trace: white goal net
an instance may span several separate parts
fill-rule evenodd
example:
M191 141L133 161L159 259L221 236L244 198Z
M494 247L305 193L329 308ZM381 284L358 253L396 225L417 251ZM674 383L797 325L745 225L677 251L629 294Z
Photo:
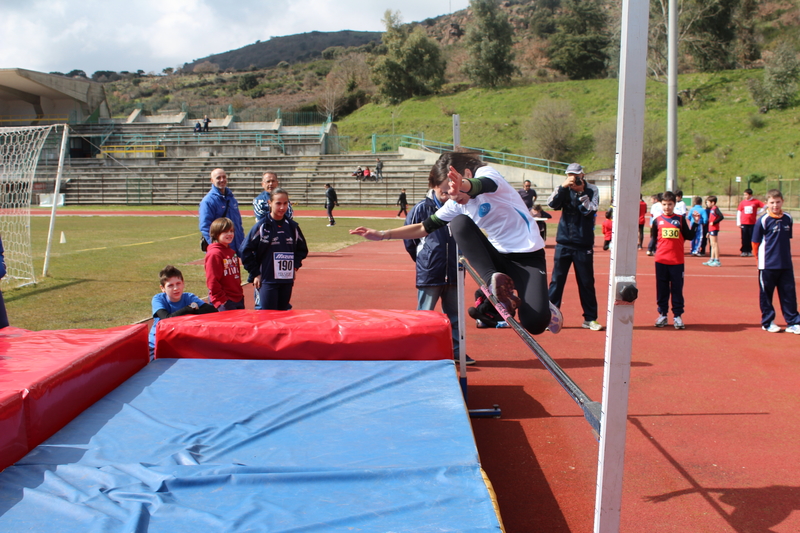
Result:
M6 275L2 280L3 286L16 287L35 282L31 245L30 222L30 209L34 175L42 147L49 133L55 126L6 127L0 127L0 233L5 251Z

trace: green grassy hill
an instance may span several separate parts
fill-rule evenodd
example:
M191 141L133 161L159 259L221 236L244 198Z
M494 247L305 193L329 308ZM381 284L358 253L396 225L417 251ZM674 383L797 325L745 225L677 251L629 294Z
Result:
M471 89L447 96L416 98L395 106L370 104L338 122L340 134L350 136L350 150L371 150L371 134L415 134L422 131L427 139L452 143L452 114L459 113L461 120L461 140L463 145L511 152L534 156L525 137L525 126L537 101L545 97L567 99L571 103L580 134L569 160L579 161L590 170L613 167L613 153L597 153L595 137L598 131L615 124L617 108L617 80L594 80L550 83L496 90ZM759 114L747 88L747 78L762 76L762 70L739 70L707 74L688 74L679 77L679 91L688 90L692 98L683 93L683 104L679 109L679 139L678 184L688 195L726 194L732 183L732 193L736 193L735 177L763 173L774 187L776 178L795 179L800 175L800 163L794 157L800 143L795 129L800 121L800 110L796 108ZM666 135L666 84L649 81L647 87L646 110L647 120L657 122ZM663 190L666 172L663 170L643 184L643 192L650 193ZM757 194L766 187L766 182L752 185Z

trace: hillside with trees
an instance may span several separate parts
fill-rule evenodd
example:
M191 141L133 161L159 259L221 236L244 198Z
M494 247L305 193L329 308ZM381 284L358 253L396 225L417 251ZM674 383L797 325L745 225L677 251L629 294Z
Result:
M386 11L381 41L353 46L330 46L309 60L299 60L311 45L288 52L273 68L254 69L252 59L243 59L252 46L210 57L227 59L222 65L207 59L157 74L99 72L91 77L107 83L107 94L114 113L123 116L139 105L148 113L170 112L185 108L196 114L226 112L230 106L242 120L257 120L277 108L287 111L315 111L340 121L340 133L351 136L350 149L368 149L370 134L424 132L427 138L449 140L447 121L452 113L462 113L462 128L480 124L480 131L465 138L465 144L555 159L578 159L607 167L612 164L616 95L614 90L619 48L621 0L471 0L469 9L405 25L400 11ZM755 2L751 0L683 0L680 4L680 116L705 116L691 136L681 122L681 165L697 177L712 180L742 154L738 144L767 136L773 126L793 127L796 113L800 16L797 0ZM651 101L647 133L654 148L663 142L665 103L667 0L650 0L651 9L648 72L653 94L665 94ZM782 160L795 150L779 138L775 147L783 151ZM661 162L646 169L646 176L656 177L663 171ZM431 115L417 117L411 108L426 108ZM764 172L788 172L781 163ZM715 120L737 135L719 132ZM727 114L719 101L738 111ZM651 160L664 160L656 149ZM596 96L585 102L581 92Z

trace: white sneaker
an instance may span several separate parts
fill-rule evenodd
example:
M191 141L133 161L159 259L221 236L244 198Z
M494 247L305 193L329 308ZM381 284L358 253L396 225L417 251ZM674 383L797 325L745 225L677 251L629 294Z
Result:
M786 332L797 334L800 334L800 325L796 324L790 326L785 329Z
M557 307L550 301L549 306L551 314L551 319L549 325L547 329L552 333L557 334L561 330L563 323L563 317L558 307Z
M781 332L781 328L773 321L773 323L772 321L768 327L766 327L762 326L762 330L766 331L770 333L776 333ZM787 330L788 332L788 327Z
M685 329L685 326L680 316L675 316L674 318L674 322L673 322L675 329Z
M595 320L592 321L584 321L582 325L582 328L587 329L589 329L593 331L602 331L604 327Z
M668 323L668 317L665 315L660 315L656 321L654 326L661 328L661 327L665 327Z

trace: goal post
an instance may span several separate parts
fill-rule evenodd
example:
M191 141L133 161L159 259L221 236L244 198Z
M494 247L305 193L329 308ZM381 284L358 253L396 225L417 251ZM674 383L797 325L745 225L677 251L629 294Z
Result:
M36 282L33 265L33 256L31 247L30 214L34 176L43 145L49 134L57 126L0 127L0 233L5 251L4 255L7 273L2 282L2 287L18 287Z

